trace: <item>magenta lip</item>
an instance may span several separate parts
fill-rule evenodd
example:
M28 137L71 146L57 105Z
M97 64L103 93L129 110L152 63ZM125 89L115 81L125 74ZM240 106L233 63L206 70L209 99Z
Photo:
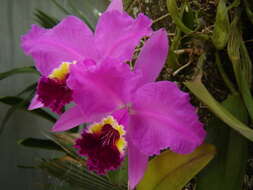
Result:
M88 157L87 164L88 169L94 171L99 174L105 174L107 171L112 170L118 168L123 160L123 156L120 152L115 144L115 143L120 137L119 132L112 127L111 125L107 124L105 124L99 133L88 133L85 129L83 132L81 138L77 139L75 147L77 148L80 155Z
M72 101L72 90L67 87L66 82L67 76L65 80L61 80L53 79L45 77L41 77L38 84L37 91L38 97L41 102L47 107L48 107L54 112L61 114L63 111L64 106Z

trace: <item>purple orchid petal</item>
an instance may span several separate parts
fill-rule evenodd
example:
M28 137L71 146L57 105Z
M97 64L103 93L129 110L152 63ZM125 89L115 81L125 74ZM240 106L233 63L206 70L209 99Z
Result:
M130 190L133 190L134 188L139 182L144 175L147 166L148 160L148 156L140 152L138 147L136 147L130 142L132 141L128 141L128 174L129 186Z
M129 120L129 128L128 133L129 137L138 148L145 154L150 155L159 154L161 150L168 148L175 152L183 154L190 153L203 142L206 132L204 131L202 123L199 122L197 114L194 108L190 103L188 94L181 91L179 89L175 83L166 81L161 81L163 82L149 83L138 89L136 93L133 96L133 104L131 114Z
M116 63L111 61L107 61L100 64L88 67L85 62L76 64L71 66L70 76L67 82L68 86L73 90L73 99L76 104L80 106L83 112L87 117L91 121L97 121L118 109L127 102L129 101L131 92L137 80L136 77L127 64Z
M58 132L68 130L86 122L87 120L87 119L82 113L79 107L78 106L74 106L63 113L54 125L52 129L53 132Z
M142 14L141 14L135 19L134 19L125 13L122 13L118 11L111 11L103 13L98 22L95 34L95 43L98 50L102 59L105 57L110 57L116 59L120 62L124 62L130 60L131 60L135 48L139 43L142 37L150 35L152 31L151 26L152 23L150 19Z
M28 110L32 110L37 109L45 106L44 105L38 98L39 98L38 94L35 94L35 95L32 100L28 108Z
M135 67L135 71L140 71L143 75L142 79L140 81L140 86L146 83L155 81L162 69L165 63L168 52L168 39L167 34L165 30L161 29L161 30L154 32L150 39L146 42L137 60Z
M122 109L115 111L112 115L115 120L117 120L117 121L120 125L124 126L124 130L127 130L128 122L129 121L128 110L129 109L125 108L123 109Z
M90 57L96 57L94 48L93 35L89 28L79 19L73 16L68 16L59 23L58 25L51 29L45 29L38 27L40 26L33 25L30 31L26 35L22 36L21 41L21 45L23 49L26 54L32 56L36 62L36 66L38 70L43 74L41 75L47 76L51 73L53 69L59 66L63 61L67 62L78 61Z
M122 0L112 0L110 4L105 12L112 11L112 10L116 10L120 12L123 12L123 5Z

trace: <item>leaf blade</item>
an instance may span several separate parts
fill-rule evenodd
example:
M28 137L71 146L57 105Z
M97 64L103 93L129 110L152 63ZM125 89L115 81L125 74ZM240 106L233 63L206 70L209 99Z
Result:
M27 66L25 67L17 68L4 72L0 73L0 80L2 80L13 75L25 73L30 73L39 74L39 72L34 68L36 67L31 66Z
M137 190L179 190L206 165L213 157L215 153L215 149L213 145L204 144L196 149L193 153L185 155L181 155L170 151L166 151L162 153L149 162L149 164L145 174L142 180L138 186L137 185ZM170 164L167 163L170 162Z

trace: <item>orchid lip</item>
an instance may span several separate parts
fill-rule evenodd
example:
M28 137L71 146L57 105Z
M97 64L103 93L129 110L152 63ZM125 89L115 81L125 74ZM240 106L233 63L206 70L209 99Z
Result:
M66 104L72 101L72 90L67 86L66 81L69 75L69 68L71 64L75 64L77 62L75 61L71 62L62 62L62 64L51 72L51 74L46 77L42 76L38 84L37 90L38 98L45 106L49 107L53 111L59 114L61 114L65 105Z
M96 123L92 125L83 131L81 138L77 139L75 146L77 148L80 155L88 157L87 165L89 169L96 172L100 174L105 174L108 170L112 170L118 168L123 160L126 146L126 142L124 137L125 133L123 126L119 125L115 119L111 116L110 116L103 119L100 123Z

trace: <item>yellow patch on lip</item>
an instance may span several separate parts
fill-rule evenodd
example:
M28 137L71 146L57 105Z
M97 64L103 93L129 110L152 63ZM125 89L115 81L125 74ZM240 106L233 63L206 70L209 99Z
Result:
M115 143L115 144L120 152L123 153L124 151L125 146L126 148L127 143L124 137L124 136L126 133L123 126L118 124L117 120L116 120L111 116L109 116L105 118L99 123L96 123L89 127L88 132L91 133L100 133L102 130L103 126L108 125L108 124L112 126L113 128L113 129L117 130L120 136L120 137Z
M77 62L75 61L71 62L62 62L62 63L59 67L55 68L52 72L48 77L52 79L64 80L65 78L69 72L69 68L70 64L74 64Z

